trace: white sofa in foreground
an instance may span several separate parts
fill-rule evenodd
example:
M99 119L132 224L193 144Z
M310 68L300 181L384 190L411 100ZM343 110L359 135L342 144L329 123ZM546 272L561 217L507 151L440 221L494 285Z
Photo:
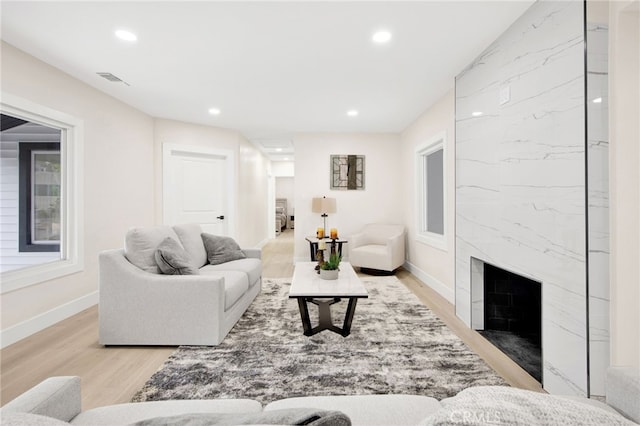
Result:
M313 396L278 400L263 407L259 402L247 399L177 400L121 404L96 408L81 412L80 382L79 377L55 377L46 380L7 404L0 411L0 422L4 426L73 424L78 425L126 425L144 421L148 424L186 424L193 419L195 424L237 424L250 418L261 424L273 424L273 415L277 414L281 424L296 424L283 422L282 418L291 418L311 412L342 413L342 417L329 416L329 422L306 423L313 425L361 425L365 426L386 425L440 425L451 424L482 425L592 425L635 424L630 420L640 421L640 372L634 368L616 367L609 369L607 376L607 404L584 398L552 396L508 387L486 386L466 389L454 397L440 401L426 396L404 395Z
M110 250L100 253L99 342L104 345L216 345L220 343L261 291L261 251L257 249L241 249L243 258L210 265L200 226L196 224L181 225L134 228L125 235L125 249ZM156 259L157 248L167 238L177 241L181 250L195 270L193 275L162 275Z

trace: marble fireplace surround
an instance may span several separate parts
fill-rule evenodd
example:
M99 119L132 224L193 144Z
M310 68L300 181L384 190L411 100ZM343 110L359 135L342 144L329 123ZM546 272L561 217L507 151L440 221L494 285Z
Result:
M608 300L600 299L598 304L590 304L588 275L598 275L589 262L589 230L595 229L588 222L593 203L602 208L609 207L606 194L591 198L587 194L587 160L585 72L585 38L584 5L582 1L538 1L456 78L456 249L455 304L456 313L469 327L478 326L473 310L479 299L472 294L472 276L479 274L475 258L542 283L542 331L543 383L545 389L553 394L597 395L604 394L602 379L609 361L602 348L608 348L608 326L599 324L598 343L590 336L589 318L608 318ZM599 282L601 295L609 291L605 278ZM589 347L595 348L589 361ZM598 175L606 175L606 170L599 170Z

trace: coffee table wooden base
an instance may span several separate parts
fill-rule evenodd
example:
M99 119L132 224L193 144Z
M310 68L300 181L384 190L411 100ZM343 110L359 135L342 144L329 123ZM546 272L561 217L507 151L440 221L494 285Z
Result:
M347 262L341 262L338 278L334 280L325 280L320 278L315 269L317 262L297 262L289 291L289 298L297 299L304 330L304 335L311 336L323 330L330 330L345 337L349 335L358 298L368 298L368 292L351 265ZM343 324L341 328L333 324L331 317L331 306L343 299L349 300ZM309 317L309 303L317 304L319 313L318 327L312 327Z
M341 301L341 298L337 297L326 299L321 299L310 297L295 297L297 298L305 336L311 336L325 330L329 330L346 337L350 334L350 330L357 302L358 297L349 297L349 303L342 328L335 326L332 320L330 306ZM319 316L319 321L318 326L312 328L307 303L312 303L318 306Z

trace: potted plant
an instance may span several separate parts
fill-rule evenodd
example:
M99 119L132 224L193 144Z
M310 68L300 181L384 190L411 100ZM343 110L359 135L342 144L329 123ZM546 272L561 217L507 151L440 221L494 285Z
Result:
M330 255L328 260L321 265L320 272L320 278L327 280L334 280L338 278L339 269L339 265L341 260L341 258L338 254L334 253Z

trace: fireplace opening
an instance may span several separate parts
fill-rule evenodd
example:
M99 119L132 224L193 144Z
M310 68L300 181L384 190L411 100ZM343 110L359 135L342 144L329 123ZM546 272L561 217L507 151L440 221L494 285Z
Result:
M484 263L484 329L477 331L507 355L538 381L542 383L542 341L541 283L486 263Z

